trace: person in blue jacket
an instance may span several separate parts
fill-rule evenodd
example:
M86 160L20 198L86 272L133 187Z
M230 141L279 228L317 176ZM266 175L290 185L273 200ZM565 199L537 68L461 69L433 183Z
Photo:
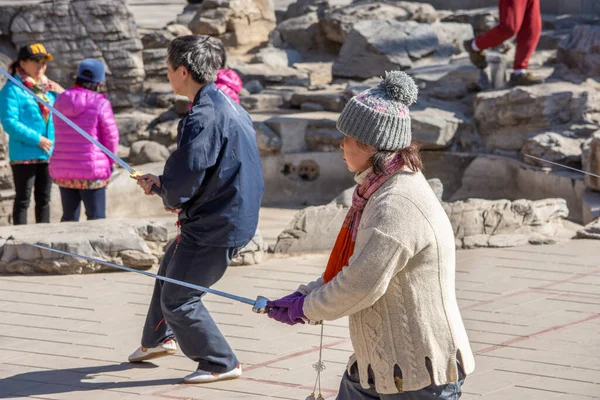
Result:
M217 88L214 82L222 62L223 52L215 38L190 35L176 38L169 44L167 65L169 80L175 93L187 96L194 104L178 125L177 148L166 161L163 174L159 177L149 174L140 177L138 183L148 195L152 194L152 184L160 188L159 194L167 210L177 213L180 226L180 237L166 249L159 271L161 275L210 288L222 277L231 260L253 237L257 228L259 211L264 188L260 158L252 121L247 112ZM197 370L183 379L187 383L204 383L236 378L242 375L240 363L201 300L202 292L157 280L142 335L141 346L128 358L133 363L175 353L177 342L186 356L198 363Z
M52 182L48 169L48 160L52 153L54 137L54 127L49 109L9 80L0 91L0 121L9 138L9 156L16 193L13 208L13 221L15 225L27 224L27 212L29 207L32 189L34 190L36 223L48 223L50 219L50 194ZM53 56L47 52L42 44L36 43L21 47L17 60L10 66L10 73L40 98L53 105L57 95L65 91L61 86L46 77L47 62L53 60Z

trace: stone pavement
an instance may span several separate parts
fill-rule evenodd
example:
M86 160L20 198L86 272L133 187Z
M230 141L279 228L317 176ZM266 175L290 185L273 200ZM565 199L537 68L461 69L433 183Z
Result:
M137 346L153 283L150 278L130 273L107 273L81 276L0 276L0 398L71 399L102 400L161 399L179 400L190 399L304 399L311 392L315 375L311 366L318 358L319 328L312 326L289 327L272 322L266 316L253 314L248 306L210 295L205 296L206 303L244 365L244 376L238 380L202 386L181 384L181 378L194 369L194 363L179 354L139 365L127 364L126 358ZM559 245L502 249L483 249L458 252L457 295L476 357L476 373L467 379L462 399L510 400L581 400L600 399L600 268L597 255L598 241L579 240ZM260 266L231 268L216 288L253 298L260 294L272 298L285 295L322 272L328 256L320 254L291 257L272 256ZM348 337L347 318L325 325L323 394L326 399L334 399L345 364L352 351ZM288 216L292 213L275 214L265 211L261 223L265 236L272 237L277 228L277 215Z

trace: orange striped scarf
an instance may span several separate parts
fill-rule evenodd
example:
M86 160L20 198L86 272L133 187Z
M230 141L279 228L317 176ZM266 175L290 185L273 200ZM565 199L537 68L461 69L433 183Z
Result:
M343 268L349 264L349 260L354 251L357 232L361 217L365 207L372 194L391 176L398 172L404 165L401 157L398 154L387 163L384 174L369 173L362 184L358 185L353 195L352 204L347 214L332 251L323 277L325 283L331 281Z

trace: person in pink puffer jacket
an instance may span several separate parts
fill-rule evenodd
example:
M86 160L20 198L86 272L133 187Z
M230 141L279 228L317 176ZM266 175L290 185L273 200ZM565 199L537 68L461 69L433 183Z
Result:
M226 50L221 41L218 46L222 48L223 59L221 69L218 70L217 74L217 78L215 83L218 89L219 89L228 95L232 99L239 104L240 103L239 94L243 87L243 84L241 79L237 73L234 70L226 68L227 58L226 54Z
M114 162L98 148L53 114L55 128L55 145L54 152L49 164L49 171L53 180L60 188L63 213L61 221L78 221L80 216L81 202L83 202L88 220L106 218L106 187L111 176ZM105 79L105 69L103 63L95 59L84 59L79 66L75 87L59 95L54 106L60 112L114 153L118 152L119 134L110 102L105 95L98 93L98 89Z

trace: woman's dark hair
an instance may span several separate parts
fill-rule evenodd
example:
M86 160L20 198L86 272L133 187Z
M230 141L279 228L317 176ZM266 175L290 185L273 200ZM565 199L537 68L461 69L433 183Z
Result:
M400 154L402 158L404 165L414 172L420 172L423 168L423 164L420 155L420 145L417 141L412 141L409 147L396 151L377 150L371 158L371 163L375 174L382 174L385 172L385 168L389 158L396 154Z
M9 68L9 72L11 75L15 75L16 74L18 69L20 66L20 62L23 61L22 59L18 58L15 61L10 64Z
M98 92L100 87L100 83L96 83L77 77L75 81L75 85L82 87L89 90Z

